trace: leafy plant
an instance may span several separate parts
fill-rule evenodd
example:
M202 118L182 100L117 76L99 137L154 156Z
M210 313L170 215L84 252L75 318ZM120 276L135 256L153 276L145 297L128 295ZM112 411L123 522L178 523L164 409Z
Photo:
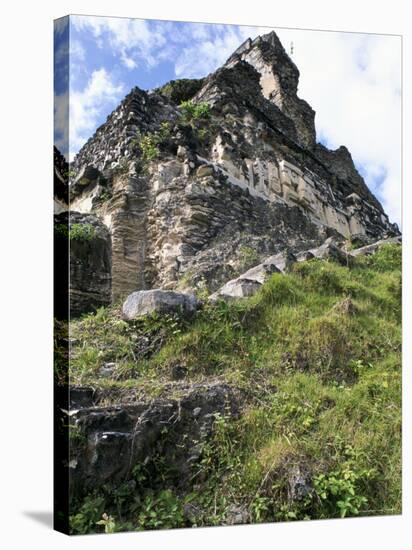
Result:
M116 529L116 523L113 517L103 512L102 519L95 523L98 525L103 525L104 527L105 533L114 533Z
M140 149L142 162L146 164L158 158L160 154L160 146L170 139L171 135L171 126L169 121L162 121L158 130L154 132L150 132L143 134L139 131L137 131L136 136L132 142L132 146L136 146Z
M263 496L257 495L253 500L250 506L250 508L254 522L259 523L265 520L267 512L269 511L271 503L270 498Z
M184 519L183 508L179 500L171 490L165 490L156 495L148 494L144 499L141 510L137 518L138 530L148 529L170 529L184 525Z
M99 195L98 198L100 202L106 202L110 200L112 198L112 194L108 189L104 189Z
M185 79L173 80L169 82L160 88L159 87L156 91L172 100L174 103L179 104L183 101L191 99L195 94L199 91L203 84L205 79L204 78L200 79Z
M336 517L336 515L343 517L350 515L358 515L363 508L368 504L368 498L359 493L359 482L370 479L374 472L373 469L355 469L352 464L346 463L341 467L326 474L320 474L314 478L314 487L318 497L322 504L322 517Z
M96 233L96 229L90 224L86 223L84 224L76 223L70 225L70 227L66 224L56 224L54 230L56 235L64 238L68 238L75 241L87 241L91 240L95 237Z
M157 142L156 137L150 134L146 134L141 137L139 141L139 145L142 153L142 160L145 162L149 162L155 159L159 156L159 151Z
M190 100L186 100L188 101L183 101L180 105L180 109L182 113L183 118L188 121L204 119L210 118L211 114L210 105L205 102L195 103Z
M93 239L96 235L96 230L92 225L87 223L83 224L75 223L70 226L69 232L69 236L70 240L79 241L89 241Z
M70 528L72 534L86 534L95 531L95 526L102 516L104 512L105 501L102 496L87 496L84 500L78 512L69 518Z

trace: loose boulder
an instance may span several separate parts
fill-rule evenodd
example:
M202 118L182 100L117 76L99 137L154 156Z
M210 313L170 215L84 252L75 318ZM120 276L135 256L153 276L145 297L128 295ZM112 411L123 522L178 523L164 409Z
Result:
M248 297L255 294L273 273L285 273L296 260L295 256L290 253L283 252L267 258L260 264L250 269L235 279L229 281L216 292L208 298L213 302L220 298L226 300Z
M196 298L193 294L189 294L167 290L154 289L150 290L143 290L134 292L128 296L124 303L122 308L123 316L126 320L132 320L147 315L157 313L161 314L176 313L181 313L187 315L193 314L196 311L198 303Z
M314 258L321 259L332 259L344 265L349 265L351 258L350 254L341 248L342 242L337 241L333 237L329 237L322 245L317 248L310 249L308 252L313 255Z
M365 255L369 255L373 254L378 251L380 247L386 244L401 244L403 239L399 236L395 237L380 240L373 243L351 251L350 254L353 258L354 257Z

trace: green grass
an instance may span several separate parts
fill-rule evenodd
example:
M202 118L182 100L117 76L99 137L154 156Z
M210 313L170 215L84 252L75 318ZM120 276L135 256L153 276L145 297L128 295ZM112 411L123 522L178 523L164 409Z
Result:
M198 485L190 496L191 503L201 511L192 521L182 516L180 505L189 495L162 495L147 484L142 491L154 500L165 497L165 525L211 525L225 522L230 506L242 506L253 522L401 513L401 246L387 244L373 256L358 258L350 269L332 262L315 260L299 264L288 275L274 274L257 295L244 301L204 306L193 322L186 322L176 318L148 319L129 324L120 320L117 310L103 310L73 322L71 337L78 340L72 354L71 379L77 383L91 383L95 387L137 389L148 398L172 387L172 365L179 364L186 366L189 381L216 378L232 383L244 393L243 413L237 421L219 416L212 440L205 444L196 477ZM299 500L290 498L290 477L294 467L307 472L311 490ZM99 379L98 370L103 361L117 362L118 377L114 380ZM148 353L139 354L134 342L141 342L142 335L159 341ZM116 519L118 530L123 528L109 497L103 511ZM136 517L146 518L140 507L141 516L134 515L126 528L140 529Z

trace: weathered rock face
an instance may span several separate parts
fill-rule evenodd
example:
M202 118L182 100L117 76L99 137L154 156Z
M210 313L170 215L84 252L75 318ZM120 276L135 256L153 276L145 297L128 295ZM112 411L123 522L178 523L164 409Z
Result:
M69 292L70 314L75 316L85 312L92 311L99 307L109 305L111 301L111 244L109 232L105 225L94 215L75 212L69 214L65 212L55 216L55 225L57 234L66 232L66 235L60 236L62 246L67 246L70 254L70 285ZM68 242L69 233L71 237Z
M126 167L126 161L133 161L137 159L133 156L134 150L133 142L137 129L143 133L153 131L162 121L175 119L178 115L177 106L162 96L155 93L149 94L135 86L120 104L118 108L108 117L106 123L102 125L88 141L76 157L74 165L76 169L86 166L95 167L101 172L118 168L121 161L125 161L121 167Z
M374 243L364 246L350 252L350 254L354 257L365 255L369 255L374 253L382 246L386 244L401 244L401 236L398 236L387 239L380 240Z
M171 399L157 399L150 403L137 403L110 407L90 406L72 410L69 421L78 443L71 446L72 457L69 464L71 493L73 497L79 496L91 489L96 489L108 482L117 483L132 477L132 470L137 465L147 464L157 456L161 456L169 466L169 471L175 472L175 484L183 487L190 479L189 473L200 457L203 444L211 434L216 414L235 417L240 413L240 397L238 392L226 384L211 383L206 385L196 385L186 388L185 396L181 400ZM75 405L80 404L77 390Z
M274 32L252 41L248 39L229 59L224 66L204 79L178 86L175 82L148 93L135 87L79 152L71 168L76 173L71 202L71 210L95 214L109 228L112 242L112 300L123 299L133 291L154 288L166 289L207 287L211 292L268 257L286 250L294 254L317 247L329 237L362 238L367 243L399 233L398 228L390 223L380 204L370 192L355 167L349 152L343 147L331 152L316 141L313 109L297 95L299 72L284 50ZM208 103L210 118L187 120L176 102L190 96L194 104ZM148 154L141 144L141 136L146 136L151 149Z
M285 51L275 32L272 32L264 36L258 36L255 40L247 39L232 55L224 65L228 67L235 67L240 60L245 61L256 69L259 74L259 82L263 96L278 107L292 122L295 129L295 139L304 147L311 149L315 146L316 138L314 119L315 113L308 103L298 97L297 92L299 76L299 70Z

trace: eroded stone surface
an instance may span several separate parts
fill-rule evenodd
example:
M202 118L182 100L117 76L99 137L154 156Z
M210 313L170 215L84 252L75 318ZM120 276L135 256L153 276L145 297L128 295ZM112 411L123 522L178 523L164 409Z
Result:
M210 117L205 121L185 122L170 90L162 96L162 88L149 93L135 87L77 154L72 169L76 174L71 208L98 216L109 229L112 242L112 300L123 299L134 290L192 288L206 288L213 292L246 270L242 255L245 249L253 249L255 266L269 256L286 250L296 255L317 248L330 236L357 239L365 244L399 234L398 228L390 223L380 204L368 189L355 167L349 152L344 146L332 152L316 141L313 109L297 95L299 71L284 50L274 32L244 43L221 68L200 81L185 83L180 92L190 90L193 103L206 102L210 107ZM143 160L137 137L157 133L166 121L169 130L152 161ZM243 292L248 293L247 285L242 283Z
M83 214L76 212L64 212L55 216L55 227L62 232L66 231L66 235L59 237L58 246L66 249L70 256L69 268L70 272L70 283L69 292L70 314L76 316L86 312L93 311L102 306L108 306L111 302L111 262L112 258L111 247L111 241L108 229L99 218L91 214ZM68 239L69 232L75 233L79 237ZM59 272L57 273L55 285L58 285ZM81 231L83 227L86 232L83 237Z
M220 298L226 300L248 297L255 294L273 273L284 273L297 261L295 256L290 253L280 253L267 258L260 264L250 269L235 279L228 282L216 292L209 297L210 301L215 301Z
M201 455L202 445L212 433L217 414L235 418L240 414L240 394L224 382L190 386L182 399L157 399L150 403L123 404L118 406L81 408L73 411L70 415L70 424L77 435L77 444L72 446L71 451L73 455L70 465L70 484L72 497L78 496L87 490L98 488L105 484L128 480L135 465L147 464L157 455L161 455L168 463L170 471L175 471L175 483L180 486L189 481L189 474Z
M137 291L129 295L123 305L122 309L123 317L128 320L132 320L145 315L157 313L160 314L171 313L192 314L196 311L197 305L196 297L192 294L188 294L171 291L153 289L149 290Z
M400 236L380 240L376 242L360 248L350 251L351 256L355 257L363 255L369 255L374 253L382 246L386 244L401 244L402 241Z

